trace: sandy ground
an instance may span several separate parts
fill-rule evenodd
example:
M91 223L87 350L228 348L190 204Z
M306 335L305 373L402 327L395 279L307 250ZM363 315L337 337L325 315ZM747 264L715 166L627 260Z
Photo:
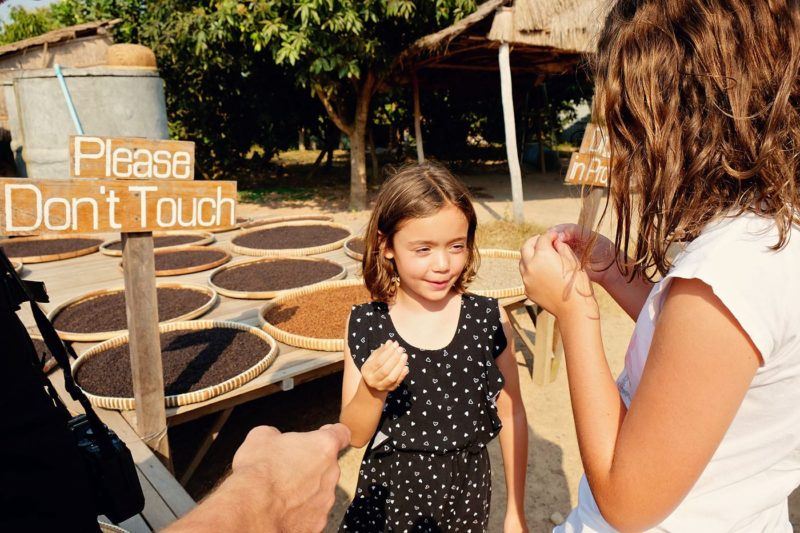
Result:
M554 512L565 517L576 502L577 485L582 471L570 406L566 377L563 366L555 382L544 386L534 385L521 353L517 353L519 374L529 423L529 451L526 490L526 515L532 532L550 531ZM196 499L207 493L228 470L234 451L252 426L269 423L284 431L307 430L338 419L341 375L335 375L298 387L292 391L278 394L238 407L187 489ZM524 182L526 220L543 226L576 221L580 208L577 189L562 185L560 176L529 174ZM604 344L611 369L616 374L621 370L627 344L634 324L607 295L600 295ZM511 212L508 179L505 174L462 177L477 193L477 211L482 222L509 216ZM335 531L354 492L363 449L349 449L341 455L340 464L342 472L335 503L326 531ZM502 531L505 503L505 487L499 443L495 440L490 447L493 470L493 492L490 531ZM171 429L170 434L178 472L188 461L198 434L210 421L202 420ZM326 210L326 206L313 206L269 209L252 205L242 205L242 214L284 214ZM366 223L368 212L331 212L336 220L358 229ZM800 498L794 497L792 509L800 509ZM800 512L793 512L794 523L800 523Z

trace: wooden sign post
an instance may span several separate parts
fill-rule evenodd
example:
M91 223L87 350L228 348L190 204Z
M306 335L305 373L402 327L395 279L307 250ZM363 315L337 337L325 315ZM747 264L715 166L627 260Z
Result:
M138 435L172 470L167 434L152 234L152 230L189 229L215 229L233 226L236 220L236 182L194 182L194 144L186 142L76 136L70 138L70 180L56 181L9 178L0 178L0 235L19 235L34 231L41 233L81 233L120 232L122 236L126 309Z
M589 123L585 132L579 151L572 155L565 180L566 184L586 186L590 188L587 193L583 195L583 203L578 223L582 228L591 229L597 216L604 188L608 188L610 150L608 144L607 132L595 124Z

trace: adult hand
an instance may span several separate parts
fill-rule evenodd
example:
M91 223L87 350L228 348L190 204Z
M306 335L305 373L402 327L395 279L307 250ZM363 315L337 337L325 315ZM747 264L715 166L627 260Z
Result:
M585 270L590 280L605 287L609 278L619 271L614 263L618 252L613 242L606 237L576 224L567 223L554 226L549 231L557 233L559 241L566 243L585 266Z
M581 268L579 260L568 244L560 240L556 232L550 231L530 239L521 248L520 272L524 281L526 296L559 318L576 312L594 317L598 316L597 303L594 296L590 279L586 272Z
M264 523L275 523L277 531L318 532L325 528L329 512L335 500L335 488L339 478L338 452L348 446L350 441L350 430L341 424L323 426L319 430L305 433L280 433L277 429L266 426L257 427L251 430L233 458L232 476L249 482L253 496L271 500L279 506L274 510L275 516L264 516Z
M397 341L388 341L372 352L362 366L361 375L366 385L371 389L378 392L389 392L398 388L409 372L407 364L408 356Z

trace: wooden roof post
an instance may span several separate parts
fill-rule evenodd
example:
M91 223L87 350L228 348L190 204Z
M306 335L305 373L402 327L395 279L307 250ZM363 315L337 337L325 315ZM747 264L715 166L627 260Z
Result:
M518 156L512 92L510 57L509 46L507 42L502 42L499 51L499 61L503 115L504 120L507 156L511 180L513 216L514 221L519 223L524 222L523 193L521 179L521 169Z
M419 84L416 69L412 73L413 95L413 107L414 117L415 135L417 155L419 163L424 163L425 159L421 126L421 112L420 105Z

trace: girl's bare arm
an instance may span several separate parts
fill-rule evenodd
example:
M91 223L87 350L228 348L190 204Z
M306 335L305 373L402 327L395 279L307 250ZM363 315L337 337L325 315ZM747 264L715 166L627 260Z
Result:
M497 400L498 414L503 425L499 436L503 460L507 491L506 531L527 531L525 517L524 498L528 451L528 430L526 414L520 391L518 367L515 355L512 330L505 311L501 308L501 318L504 332L509 344L495 361L505 380L505 385Z

